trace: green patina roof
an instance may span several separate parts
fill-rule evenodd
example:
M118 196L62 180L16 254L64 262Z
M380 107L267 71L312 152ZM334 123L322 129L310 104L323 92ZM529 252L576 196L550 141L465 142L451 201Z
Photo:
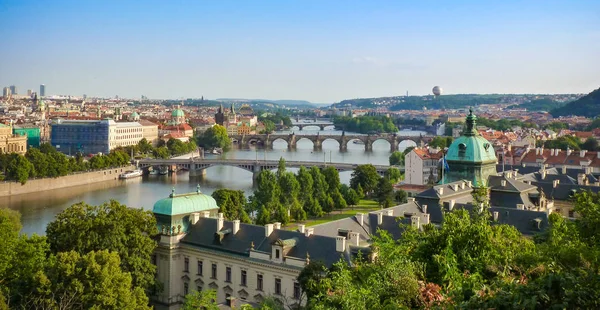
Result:
M172 116L175 117L183 117L185 116L183 110L179 109L175 109L174 111L173 109Z
M198 186L197 192L175 195L174 189L168 198L161 199L154 204L153 213L173 216L174 215L188 214L196 212L206 211L218 209L215 199L210 196L201 193Z
M446 160L450 162L454 161L480 163L498 162L497 160L494 149L490 142L481 136L475 129L476 117L470 109L470 114L467 116L465 129L462 134L462 136L453 141L453 142L448 149L446 155Z
M135 112L131 113L132 118L133 117L136 117L140 115L138 113L134 111Z

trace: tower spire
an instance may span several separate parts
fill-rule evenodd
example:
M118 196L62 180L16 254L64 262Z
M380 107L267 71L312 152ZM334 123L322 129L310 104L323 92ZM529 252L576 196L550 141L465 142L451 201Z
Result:
M466 127L462 134L465 136L473 136L477 135L476 126L476 121L477 117L473 114L473 111L471 107L469 110L469 114L466 118Z

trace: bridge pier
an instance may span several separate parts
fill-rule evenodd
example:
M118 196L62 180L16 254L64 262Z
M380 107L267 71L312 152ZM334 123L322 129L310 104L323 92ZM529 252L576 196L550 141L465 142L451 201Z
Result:
M253 185L256 184L257 179L259 174L260 174L261 170L261 169L260 165L254 165L252 169L253 175L252 177Z
M365 143L365 151L369 151L368 152L372 151L373 147L372 146L373 142L369 140L368 139Z
M387 142L391 143L390 144L390 152L393 152L398 151L399 143L396 139L393 139Z
M319 139L317 139L313 141L313 147L314 151L318 151L322 150L322 141Z
M190 169L189 172L189 176L192 177L198 177L205 178L206 176L206 169Z

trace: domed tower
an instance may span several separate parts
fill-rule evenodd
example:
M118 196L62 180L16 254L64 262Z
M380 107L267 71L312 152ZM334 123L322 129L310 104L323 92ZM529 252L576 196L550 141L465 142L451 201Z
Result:
M173 110L172 115L172 120L173 124L178 125L185 123L185 115L182 109L178 106Z
M445 157L449 168L444 172L444 176L441 182L443 184L461 180L471 181L475 187L486 185L490 175L495 175L497 160L494 149L490 142L480 135L476 129L476 117L470 108L469 114L466 118L466 124L461 136L455 140L453 142L448 149Z
M135 111L129 115L129 121L131 121L136 122L140 120L140 115L136 112Z
M218 207L215 199L208 195L203 194L200 190L199 184L196 192L176 195L174 188L168 197L160 200L155 203L153 207L153 212L157 221L157 227L160 235L167 236L174 236L187 233L190 225L190 216L194 213L208 211L210 217L217 217L219 207Z

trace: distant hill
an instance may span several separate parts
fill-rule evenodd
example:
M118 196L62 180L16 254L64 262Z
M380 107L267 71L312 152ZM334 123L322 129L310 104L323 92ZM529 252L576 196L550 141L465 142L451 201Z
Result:
M512 109L527 109L527 111L544 111L549 112L558 108L565 106L568 102L558 102L547 98L542 99L538 99L518 105L512 105L507 108Z
M420 110L424 108L429 109L454 109L480 105L481 104L496 104L506 102L510 102L510 95L494 94L478 95L480 94L462 94L458 95L443 95L436 98L433 96L400 96L372 98L348 99L335 104L335 107L341 108L350 106L360 108L370 108L386 106L391 110Z
M256 103L271 103L281 105L291 106L304 105L314 105L311 102L303 100L280 100L258 99L254 99L234 98L218 98L217 101L235 102Z
M583 116L592 118L596 117L600 115L600 88L593 91L587 95L564 106L553 110L552 109L551 114L555 117L572 115Z

